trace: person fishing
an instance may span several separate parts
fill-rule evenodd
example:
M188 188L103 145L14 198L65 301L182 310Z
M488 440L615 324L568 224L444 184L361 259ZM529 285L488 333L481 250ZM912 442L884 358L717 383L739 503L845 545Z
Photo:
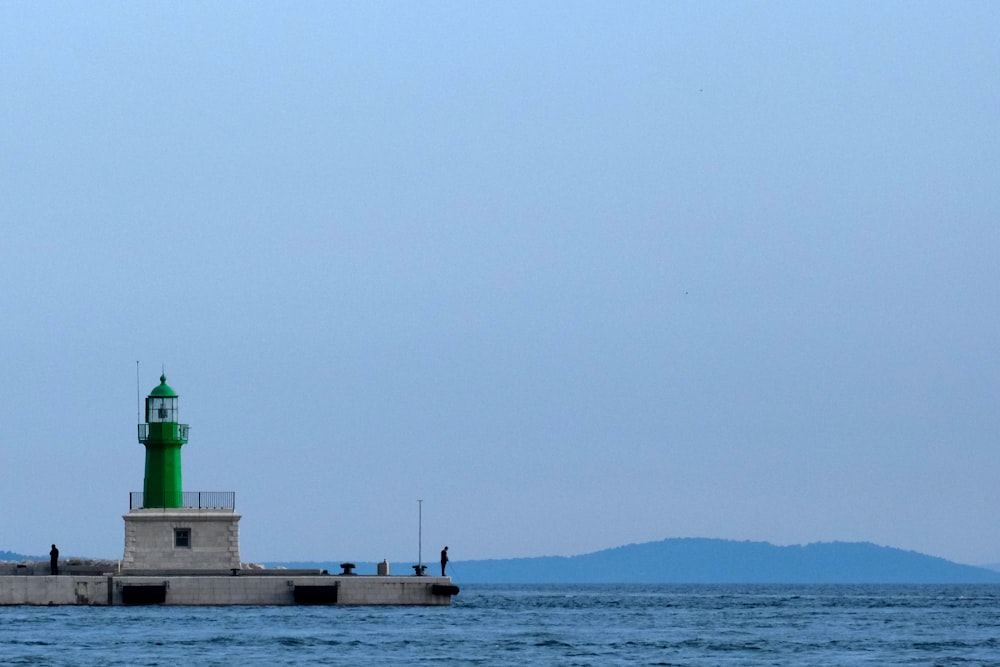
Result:
M441 576L445 576L446 565L449 561L448 552L448 546L445 546L441 553L440 557L441 571Z

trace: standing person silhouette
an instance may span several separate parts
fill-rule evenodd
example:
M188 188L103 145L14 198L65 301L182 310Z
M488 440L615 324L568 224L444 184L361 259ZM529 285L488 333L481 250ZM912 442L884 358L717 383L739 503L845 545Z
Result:
M448 548L449 547L445 546L440 555L441 573L442 576L446 576L445 575L446 566L449 561L448 552Z
M58 575L58 563L59 551L55 544L52 545L50 552L50 571L51 575Z

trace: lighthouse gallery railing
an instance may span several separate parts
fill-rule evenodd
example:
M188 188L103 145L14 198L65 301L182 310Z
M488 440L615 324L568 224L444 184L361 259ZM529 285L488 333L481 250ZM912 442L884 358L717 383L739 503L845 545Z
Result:
M210 509L235 510L235 492L231 491L223 492L203 492L182 492L182 498L181 507L188 509ZM130 510L144 508L144 492L130 492Z
M182 440L186 441L188 440L190 427L188 424L175 424L176 428L174 431L173 436ZM149 423L137 423L138 431L138 438L139 442L144 443L149 439Z

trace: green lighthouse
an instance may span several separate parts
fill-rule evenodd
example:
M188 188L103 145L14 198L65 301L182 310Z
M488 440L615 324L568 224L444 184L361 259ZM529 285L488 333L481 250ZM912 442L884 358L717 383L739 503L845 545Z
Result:
M139 424L138 440L146 449L142 508L182 508L181 448L188 440L188 425L178 423L178 395L166 382L166 375L161 375L159 385L152 390L146 399L146 424Z

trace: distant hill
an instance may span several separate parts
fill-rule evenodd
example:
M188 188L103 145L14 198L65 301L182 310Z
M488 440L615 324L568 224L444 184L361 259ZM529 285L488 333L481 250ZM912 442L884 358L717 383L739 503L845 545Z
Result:
M864 583L1000 583L1000 566L974 567L914 552L867 543L845 542L815 543L807 545L777 546L764 542L738 541L703 538L676 538L655 542L628 545L577 556L454 561L447 572L459 583ZM325 569L332 573L340 572L339 562L309 562L266 562L267 567ZM0 550L0 561L44 561L48 556L33 556ZM412 574L411 562L396 562L390 564L393 575ZM376 563L356 561L358 574L375 574ZM426 562L430 575L438 571L437 562Z
M915 552L865 543L832 542L795 546L776 546L768 543L699 538L679 538L624 546L572 557L544 557L452 562L448 572L457 582L470 583L1000 583L1000 572L960 564ZM267 563L268 566L326 568L332 573L341 571L338 563ZM358 574L374 574L375 563L358 563ZM393 563L392 574L408 574L410 565ZM429 562L428 573L435 573L438 564Z

